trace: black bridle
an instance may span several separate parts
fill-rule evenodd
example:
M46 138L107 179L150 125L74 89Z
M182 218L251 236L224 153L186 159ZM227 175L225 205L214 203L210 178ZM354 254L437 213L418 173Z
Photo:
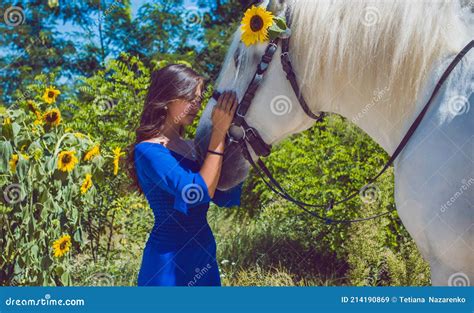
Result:
M268 68L278 47L280 39L278 38L270 41L259 63L252 79L237 109L231 126L229 130L228 135L230 142L242 143L246 142L249 144L256 155L265 157L269 155L271 151L271 145L266 143L261 137L256 129L248 125L245 120L245 116L252 102ZM281 39L281 54L280 56L283 70L284 70L302 109L308 116L316 121L320 121L324 117L324 113L320 112L316 114L312 112L304 98L299 87L296 76L291 63L289 52L289 37ZM213 98L217 101L220 96L220 92L216 91L213 94ZM286 14L286 18L289 26L290 11L287 9Z
M324 112L312 113L302 94L290 59L289 46L289 37L280 39L276 38L269 43L257 67L255 74L238 106L228 133L229 144L239 144L244 157L251 165L267 186L276 194L293 203L312 216L327 223L351 223L369 220L390 214L392 210L365 218L346 220L338 220L325 217L326 213L336 205L346 202L360 194L360 189L351 191L348 196L340 200L330 199L326 204L311 204L296 200L276 180L260 158L268 156L271 152L271 145L264 141L256 129L247 124L245 116L251 104L278 47L279 40L281 43L281 58L282 67L303 111L316 122L321 121L324 116ZM452 71L474 45L474 41L470 41L456 56L440 78L429 99L390 158L379 173L370 179L361 189L373 183L389 168L406 145L420 124L432 102ZM307 209L307 207L325 209L324 216ZM257 161L253 160L247 145L249 145L257 157ZM288 7L286 11L287 25L290 26L290 12ZM212 96L217 102L221 92L215 91Z

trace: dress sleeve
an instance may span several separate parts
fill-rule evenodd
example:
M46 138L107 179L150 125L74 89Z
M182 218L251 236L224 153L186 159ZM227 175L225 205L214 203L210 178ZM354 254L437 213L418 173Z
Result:
M243 182L238 185L226 191L221 191L217 189L216 190L212 199L213 203L220 207L227 207L229 208L235 206L240 206L241 204L241 197Z
M206 203L211 201L206 183L199 172L194 172L184 167L171 155L158 149L135 149L135 161L139 166L141 171L157 186L172 194L175 198L173 207L184 214L188 214L190 208Z

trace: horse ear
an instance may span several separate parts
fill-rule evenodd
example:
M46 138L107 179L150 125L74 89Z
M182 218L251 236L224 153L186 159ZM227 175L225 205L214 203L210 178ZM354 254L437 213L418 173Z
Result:
M267 10L270 11L276 16L284 14L285 11L287 6L287 1L285 0L270 0L268 4Z

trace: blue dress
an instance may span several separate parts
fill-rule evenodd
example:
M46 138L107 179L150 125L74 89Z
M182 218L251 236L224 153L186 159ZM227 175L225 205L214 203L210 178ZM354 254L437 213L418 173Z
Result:
M210 200L220 207L239 206L243 182L225 193L217 189L212 200L209 195L207 186L199 172L199 164L195 161L187 158L157 143L141 142L135 146L135 153L134 160L139 183L153 211L155 219L154 226L146 243L137 282L138 286L221 286L219 270L216 260L216 242L206 218Z

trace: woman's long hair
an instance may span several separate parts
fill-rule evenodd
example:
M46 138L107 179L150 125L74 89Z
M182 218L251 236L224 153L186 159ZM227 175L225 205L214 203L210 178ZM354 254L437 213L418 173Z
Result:
M127 150L126 167L132 180L130 187L143 194L143 192L139 184L134 161L134 151L135 145L141 142L158 136L163 128L167 113L167 105L174 100L181 99L191 101L195 99L198 86L204 84L205 79L190 68L181 64L170 64L152 73L151 77L151 81L145 101L143 110L138 128L136 130L136 137L135 142L130 145ZM180 134L184 134L184 128L181 128Z

